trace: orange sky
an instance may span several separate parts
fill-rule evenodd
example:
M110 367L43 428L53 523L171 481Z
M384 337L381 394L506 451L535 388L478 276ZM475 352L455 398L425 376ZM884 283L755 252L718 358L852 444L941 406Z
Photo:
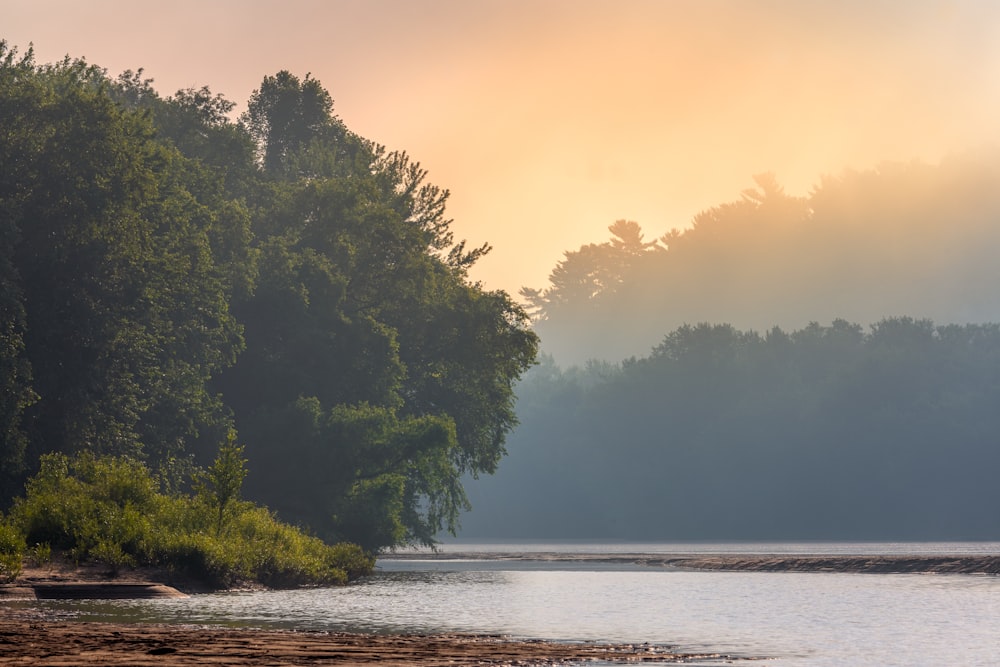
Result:
M697 211L738 197L756 172L774 171L790 193L805 194L823 173L871 167L883 159L936 161L944 155L1000 144L1000 2L968 1L636 0L367 0L358 2L313 0L174 0L166 3L48 0L0 0L0 38L23 50L32 41L39 61L50 62L68 54L105 67L112 73L143 67L161 93L206 84L242 106L264 76L285 68L301 76L310 72L332 92L337 114L358 134L405 151L430 170L430 181L450 189L456 236L495 247L472 274L490 287L516 291L521 285L542 286L564 250L607 239L606 227L620 217L640 221L650 238L687 224Z

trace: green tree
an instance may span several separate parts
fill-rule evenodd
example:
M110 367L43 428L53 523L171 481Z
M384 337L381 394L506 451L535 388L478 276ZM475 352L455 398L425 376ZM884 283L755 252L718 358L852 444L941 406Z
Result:
M5 171L0 200L10 229L13 291L21 293L24 356L31 368L31 387L39 399L23 411L22 427L30 442L32 462L45 451L91 451L163 458L229 427L221 401L204 389L208 378L232 361L242 344L239 328L228 309L227 294L233 283L212 247L224 215L213 208L222 195L206 186L208 170L158 139L148 114L122 106L104 71L80 61L65 60L55 65L39 67L7 58L4 67L3 114L11 130L0 134L0 153L19 169Z
M300 172L296 167L304 162L316 164L315 154L311 161L306 152L315 147L315 153L323 153L335 163L347 155L342 151L348 135L345 127L333 114L333 99L320 83L308 74L302 80L284 69L273 76L266 76L261 85L250 97L247 110L239 119L257 146L259 160L265 171L275 175L286 175L291 178L312 174Z
M236 432L230 431L226 441L219 448L219 452L214 462L205 472L202 479L203 493L210 497L211 501L217 512L216 535L221 535L227 510L231 505L239 500L244 480L247 476L246 461L243 457L244 446L236 444Z
M502 293L487 292L467 280L467 270L489 247L470 249L454 240L445 211L448 192L426 182L426 172L404 153L388 152L351 134L333 114L329 97L310 76L303 81L285 72L265 79L241 121L258 143L267 186L254 220L259 267L254 294L233 306L245 328L247 349L235 366L220 377L218 384L233 410L250 459L263 463L247 489L287 517L307 522L324 536L350 539L374 550L406 542L430 543L441 528L453 528L466 502L460 479L463 472L491 472L502 455L505 435L514 424L513 383L533 359L537 342L521 309Z
M48 452L108 454L144 460L177 490L176 468L238 429L250 460L262 462L247 488L283 513L332 539L354 538L372 551L406 542L432 543L439 529L454 528L466 500L460 476L494 471L513 424L513 382L533 361L537 343L522 310L503 292L488 292L468 280L468 268L490 248L456 242L445 214L448 192L427 182L427 172L402 152L391 152L353 134L333 115L332 98L315 79L282 72L264 79L238 124L228 119L234 105L205 87L162 98L138 70L111 80L103 70L76 59L40 67L2 47L0 66L0 157L15 168L0 173L0 310L0 364L7 384L0 409L4 472L12 484ZM235 497L231 472L241 468L242 454L230 441L213 467L217 534Z
M27 439L22 426L23 412L36 398L31 383L31 368L24 351L25 323L24 297L15 255L21 232L16 222L21 204L16 166L24 152L31 150L32 138L22 129L23 111L16 102L21 80L34 72L34 62L31 50L19 57L16 50L7 47L6 42L0 41L0 125L6 129L4 139L0 141L0 165L7 165L0 173L0 493L5 503L24 468Z

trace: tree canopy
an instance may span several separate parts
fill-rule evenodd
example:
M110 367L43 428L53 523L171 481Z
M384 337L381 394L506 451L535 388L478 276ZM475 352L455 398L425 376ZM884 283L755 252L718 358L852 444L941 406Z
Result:
M5 386L0 405L0 455L6 500L16 494L43 454L84 452L136 456L156 470L192 460L206 465L235 428L249 461L246 494L328 539L354 541L373 551L410 542L431 543L441 528L454 528L459 511L468 506L460 475L492 472L503 454L506 434L515 423L513 385L534 360L537 343L523 310L508 295L470 282L466 271L489 247L468 248L454 237L446 211L448 192L427 182L427 173L405 153L390 151L353 133L334 115L332 97L315 78L282 72L264 78L241 118L232 120L233 103L203 87L161 97L139 70L115 78L79 59L44 66L0 42L0 243L0 358Z

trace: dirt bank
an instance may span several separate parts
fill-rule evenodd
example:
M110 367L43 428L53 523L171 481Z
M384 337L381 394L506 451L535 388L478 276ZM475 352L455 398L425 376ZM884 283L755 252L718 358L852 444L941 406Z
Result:
M0 584L0 600L9 599L107 599L187 597L185 592L207 592L206 587L199 582L178 576L166 570L146 568L111 570L106 566L95 564L78 565L64 560L57 559L41 565L26 565L16 580L8 584Z
M550 665L596 661L623 663L660 662L696 662L700 660L729 660L729 656L674 653L669 647L642 645L575 644L540 641L517 641L499 637L456 635L400 635L386 636L175 626L56 622L5 612L0 602L0 665L30 665L34 667L52 667L116 665L168 667L192 665L225 665L233 667L303 665L359 665L378 664L382 667L453 667L493 665Z

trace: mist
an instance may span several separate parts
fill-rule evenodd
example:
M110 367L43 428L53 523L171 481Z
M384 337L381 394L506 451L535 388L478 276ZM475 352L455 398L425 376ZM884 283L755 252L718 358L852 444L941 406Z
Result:
M638 221L651 239L675 228L686 229L697 212L738 197L756 173L773 171L789 193L805 197L824 174L875 167L881 160L936 163L949 154L1000 143L1000 4L978 0L850 0L834 3L769 0L751 3L722 0L544 0L451 0L346 2L221 0L209 3L180 0L164 5L50 0L15 0L4 3L2 38L25 49L32 42L41 63L82 56L114 73L141 68L163 94L204 85L236 102L239 114L263 75L286 69L301 77L310 72L331 91L339 117L354 131L393 150L405 150L428 171L431 182L450 190L449 208L457 238L467 238L471 248L488 241L494 250L472 269L472 278L514 294L522 286L541 287L563 251L604 240L608 226L620 218Z
M995 435L1000 428L1000 328L996 325L937 325L927 320L891 317L868 329L842 320L790 332L774 330L763 336L724 325L681 326L647 357L622 364L593 364L564 371L545 358L518 388L520 425L508 438L508 455L495 475L468 485L473 511L463 516L462 538L639 540L650 541L752 540L888 541L995 540L1000 536L998 470L1000 454Z
M659 540L989 540L1000 538L1000 520L992 510L998 503L1000 370L1000 268L994 257L1000 238L1000 152L955 156L936 164L890 163L822 178L805 198L787 194L774 174L760 174L736 199L704 209L687 228L649 239L636 221L619 220L609 226L610 240L566 252L545 289L525 290L546 355L517 388L519 425L508 438L508 455L496 475L468 486L474 510L463 518L463 537Z
M907 316L957 324L1000 320L1000 266L993 253L1000 239L1000 150L952 157L937 164L885 162L871 169L846 171L819 179L807 197L788 195L774 174L760 174L733 200L708 207L686 228L647 240L638 221L612 227L625 235L567 252L544 289L524 291L533 306L543 349L564 367L592 360L616 361L646 354L670 331L685 324L722 323L763 333L775 327L791 330L840 318L867 326L887 317Z

